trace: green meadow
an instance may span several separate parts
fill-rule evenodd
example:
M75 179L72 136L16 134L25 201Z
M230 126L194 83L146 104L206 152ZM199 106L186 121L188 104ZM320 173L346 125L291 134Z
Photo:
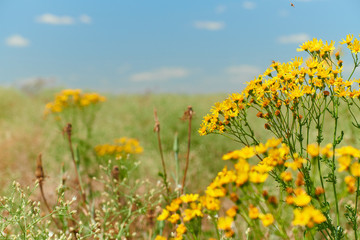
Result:
M154 109L157 110L161 128L160 133L165 161L171 179L175 173L174 148L175 135L178 134L179 158L180 169L184 169L187 150L188 128L188 123L181 119L188 106L192 106L195 113L192 123L190 152L189 179L198 184L187 186L193 191L199 191L205 187L222 167L221 158L223 154L241 146L235 142L224 137L213 135L199 137L198 130L203 117L207 114L214 103L223 100L227 94L187 95L165 94L153 94L149 93L134 95L106 95L107 101L102 103L96 115L90 142L93 146L109 142L116 138L127 137L137 139L145 150L137 158L140 165L135 174L149 179L155 182L159 180L157 174L162 170L158 144L157 135L154 131ZM16 180L25 185L35 181L34 175L37 157L40 152L43 156L44 170L47 176L46 182L58 184L61 163L70 168L71 158L64 135L55 120L50 116L45 118L43 113L46 104L54 98L55 90L48 90L30 95L16 89L2 88L0 92L0 105L2 110L0 114L0 143L3 149L0 153L1 169L1 182L4 186ZM95 171L102 164L107 162L99 162L91 169ZM77 126L73 124L73 132L79 133Z

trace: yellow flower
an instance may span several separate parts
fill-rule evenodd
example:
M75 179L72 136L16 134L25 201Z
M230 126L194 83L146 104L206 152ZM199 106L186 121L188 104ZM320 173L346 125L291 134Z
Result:
M261 220L263 225L266 227L274 223L274 218L272 214L268 213L267 214L263 215L265 214L260 214L259 217Z
M308 42L305 42L300 46L301 47L296 50L300 52L301 51L307 51L309 49L310 45L310 41L306 41Z
M234 206L232 207L226 211L226 215L233 218L236 216L238 209L238 207L236 206Z
M316 209L312 206L311 205L301 209L295 209L294 212L294 219L292 223L292 225L296 226L297 225L302 226L306 226L310 228L312 228L315 224L319 224L326 221L326 217L322 214L320 210Z
M259 216L259 211L257 207L256 207L251 204L250 203L249 210L249 217L252 219L257 219Z
M327 41L326 42L326 43L323 47L322 51L329 52L333 52L331 51L335 50L334 43L336 42L332 41L331 41L329 45Z
M342 43L341 41L340 44L347 44L347 45L351 44L351 42L353 38L353 33L352 35L348 34L346 37L346 40L342 39Z
M186 231L187 230L185 225L183 224L179 224L176 230L177 235L183 235Z
M174 212L178 210L182 201L180 198L177 198L173 200L170 204L171 205L166 206L166 209L169 211Z
M255 150L257 154L262 154L266 152L267 150L267 148L264 144L260 143L259 145L255 146Z
M167 219L167 220L172 223L174 224L178 222L180 219L180 215L176 213L172 215Z
M286 197L286 203L290 205L294 204L294 197L291 195L290 195Z
M140 146L139 141L133 138L129 138L123 137L122 138L116 139L114 140L114 144L108 144L98 145L95 147L95 151L98 156L111 155L115 155L116 159L120 159L122 157L127 155L128 154L139 154L143 152L143 148Z
M319 148L318 144L312 144L307 146L307 151L313 158L318 156L320 152L320 146Z
M249 173L249 181L255 183L261 183L265 182L268 176L268 173L261 173L254 171L253 171Z
M337 155L341 156L348 155L354 157L360 157L360 150L357 149L351 146L347 146L337 149L336 150Z
M349 155L346 155L342 156L337 159L339 163L340 167L338 170L340 172L341 172L348 169L351 163L351 157Z
M265 144L267 148L274 148L278 146L282 141L282 139L278 139L272 138L268 140L267 140L266 144Z
M247 146L243 148L242 149L233 151L228 153L224 155L223 155L222 159L225 160L233 159L237 159L241 158L246 159L253 157L255 155L255 151L254 147L249 147Z
M158 221L162 221L167 219L169 215L169 211L165 209L163 209L161 214L159 215L157 219Z
M182 202L186 203L193 202L197 200L199 196L199 194L185 194L187 195L183 195L179 198L183 201Z
M320 211L316 209L317 210L313 210L312 215L313 221L318 224L319 224L326 221L326 217L320 212L322 211Z
M218 220L218 229L223 230L231 230L232 225L234 220L232 220L234 219L228 216L224 217L220 217Z
M89 99L85 98L84 98L80 100L80 106L84 107L90 105L91 103Z
M311 201L311 197L301 188L296 188L294 192L295 193L294 202L296 206L298 206L302 207L307 205Z
M250 170L250 166L248 162L244 159L240 158L236 164L234 166L238 173L240 172L242 173L246 173Z
M200 201L201 203L205 208L209 210L216 211L220 209L220 203L219 199L206 195L206 196L201 197Z
M332 157L333 153L332 148L332 144L328 144L323 148L321 150L321 154L326 157L328 158Z
M352 176L346 176L344 180L347 185L347 190L350 194L351 193L355 192L356 188L355 187L356 179Z
M224 188L211 188L210 186L208 187L207 188L206 193L208 196L215 197L221 197L225 196L226 192L226 189Z
M356 54L360 52L360 41L357 39L355 39L353 43L349 46L349 48L351 51L351 52Z
M355 177L360 177L360 163L356 162L352 164L350 168L351 174Z
M159 235L157 235L155 239L156 240L167 240L167 238Z
M281 175L280 175L283 181L287 182L292 180L292 176L290 172L282 172Z
M228 229L225 233L225 237L229 238L234 237L232 236L236 233L231 229L229 231Z
M295 208L293 212L294 214L294 220L292 221L292 225L297 226L297 225L304 226L309 222L311 217L310 216L309 214L303 214L303 211L302 213L301 209L296 208L296 210Z
M238 172L237 177L235 181L235 182L238 187L244 185L247 181L249 177L249 176L248 172Z
M201 204L197 204L193 203L192 202L191 209L185 209L185 210L182 215L183 215L183 221L186 222L187 222L198 216L201 217L203 217L203 213L201 211Z
M235 151L230 152L224 155L223 154L222 160L237 159L240 157L239 150L235 150Z

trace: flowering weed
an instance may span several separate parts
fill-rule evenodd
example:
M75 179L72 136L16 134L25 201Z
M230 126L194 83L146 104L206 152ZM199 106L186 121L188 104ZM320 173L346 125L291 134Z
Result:
M347 46L353 59L353 69L349 76L344 76L343 63L339 52L335 52L334 41L330 42L314 39L301 45L298 51L306 51L309 55L308 60L298 57L287 63L273 62L265 72L247 84L246 88L240 93L234 93L221 103L217 103L204 118L199 131L200 135L219 134L226 136L244 145L244 147L224 155L222 160L231 160L234 164L231 169L226 166L206 189L204 195L193 198L188 195L183 195L166 207L158 218L159 221L167 221L176 226L173 236L178 240L186 236L196 239L203 238L204 221L209 220L213 223L217 239L243 237L254 239L268 238L272 235L285 239L313 238L337 239L350 238L358 239L358 200L360 169L358 149L351 146L343 146L344 130L340 123L345 115L339 113L340 105L345 106L356 130L359 126L357 118L360 102L359 79L351 79L360 62L358 56L360 43L358 39L349 34L341 43ZM264 130L274 136L265 143L260 142L258 129L253 120L253 113L258 118L263 120ZM324 142L325 135L330 136L330 143ZM341 189L346 183L346 191ZM190 203L183 199L192 199Z

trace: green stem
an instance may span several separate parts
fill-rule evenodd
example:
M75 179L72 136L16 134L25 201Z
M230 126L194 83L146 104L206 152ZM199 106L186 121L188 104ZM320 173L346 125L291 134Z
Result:
M215 217L212 215L211 214L211 219L214 225L216 230L217 238L219 240L221 239L220 236L217 224Z
M338 98L336 98L336 99L333 103L333 114L335 122L334 132L333 147L332 167L331 169L333 177L335 177L335 148L337 144L336 133L337 133L338 117ZM340 224L340 218L338 202L337 196L335 178L332 182L334 195L336 208L337 222L337 226L341 225Z
M358 199L360 187L359 188L360 184L360 179L358 176L357 179L357 188L356 193L355 206L354 227L355 240L357 240L358 239L357 234L357 213L358 203Z
M322 188L325 190L324 184L323 181L322 173L321 168L320 158L319 155L316 159L315 157L315 161L317 161L318 170L319 172L319 176ZM320 140L322 136L320 122L320 114L317 118L317 127L318 131L317 140L318 148L320 148L320 144L321 142ZM328 202L327 201L326 197L326 193L324 191L324 203Z

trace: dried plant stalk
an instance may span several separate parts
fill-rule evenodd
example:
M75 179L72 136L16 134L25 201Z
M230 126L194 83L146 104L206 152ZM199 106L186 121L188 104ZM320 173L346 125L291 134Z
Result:
M72 127L71 123L69 123L65 126L64 131L66 133L68 142L69 142L69 147L71 154L72 159L75 171L75 174L76 180L78 184L80 193L84 204L86 204L86 196L84 191L81 185L80 178L80 176L77 169L77 165L76 164L74 151L72 145L72 138L71 140L72 134Z
M37 160L35 174L36 178L39 183L39 186L42 198L47 209L51 215L51 217L57 227L58 228L60 229L59 223L56 220L52 215L52 211L53 212L50 207L45 196L43 186L43 182L45 178L45 175L43 170L42 159L42 154L39 154Z
M159 148L161 159L163 170L164 177L163 175L164 181L165 186L167 191L168 196L170 192L169 187L167 181L167 176L165 163L163 153L161 141L160 134L160 123L157 115L157 111L158 110L154 109L154 115L155 121L154 132L158 133L157 134L157 136Z
M189 160L190 153L191 135L191 128L192 118L194 114L192 107L193 106L188 106L187 111L185 111L183 116L182 119L183 120L187 120L189 121L188 130L188 142L187 147L186 164L182 183L181 194L183 194L186 180L187 170L188 172Z

